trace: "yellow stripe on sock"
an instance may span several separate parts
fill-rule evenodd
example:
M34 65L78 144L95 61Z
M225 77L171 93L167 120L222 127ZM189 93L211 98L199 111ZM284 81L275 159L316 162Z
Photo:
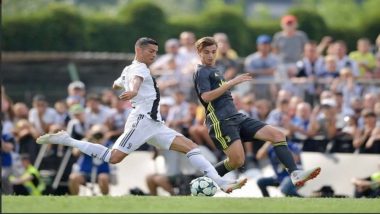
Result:
M225 168L229 171L232 171L233 169L229 164L229 162L228 164L229 159L225 159L223 163L224 163Z
M288 145L286 141L281 141L283 142L278 142L273 144L273 146L284 146L282 145L287 146Z

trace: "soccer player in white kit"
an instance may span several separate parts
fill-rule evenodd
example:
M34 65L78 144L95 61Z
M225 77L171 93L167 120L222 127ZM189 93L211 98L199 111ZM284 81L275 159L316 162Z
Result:
M129 154L137 149L146 142L159 148L169 150L185 153L192 165L207 176L214 180L223 191L229 193L235 189L239 189L246 183L247 179L243 179L239 181L234 181L222 179L210 162L206 160L195 143L181 134L167 127L162 120L159 111L159 105L160 95L155 80L151 75L148 67L154 60L157 54L158 49L158 45L156 41L150 38L143 37L137 40L135 47L135 58L131 65L127 66L123 71L121 75L113 84L113 89L125 89L125 91L118 97L123 100L130 100L133 108L126 122L124 132L116 141L112 149L107 148L102 145L73 139L64 130L54 134L46 134L37 138L37 143L42 144L58 144L75 147L84 153L91 156L113 164L119 163Z

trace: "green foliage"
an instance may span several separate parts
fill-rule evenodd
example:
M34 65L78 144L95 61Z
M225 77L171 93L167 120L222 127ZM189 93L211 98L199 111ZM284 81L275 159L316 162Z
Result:
M291 10L290 9L290 14L292 14L297 17L299 26L299 29L305 32L307 32L309 39L315 40L319 40L324 36L325 36L328 29L326 24L323 18L315 11L310 9L300 8L295 8Z
M223 32L227 34L229 38L231 45L235 49L240 53L245 53L246 45L248 41L248 37L247 26L245 21L241 15L234 10L228 8L224 8L216 11L211 11L204 14L202 16L200 19L200 23L202 23L202 35L212 36L216 32Z
M128 33L125 35L125 39L130 43L134 43L138 38L143 37L149 37L153 38L162 45L167 37L166 33L169 29L166 17L163 11L160 7L153 3L144 1L135 1L120 10L119 14L123 21L125 21Z

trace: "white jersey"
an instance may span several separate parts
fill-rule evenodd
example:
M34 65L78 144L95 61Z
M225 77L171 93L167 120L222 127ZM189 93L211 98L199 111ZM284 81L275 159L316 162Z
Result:
M145 115L154 120L158 121L162 121L159 109L159 104L160 96L159 91L157 87L155 79L151 76L150 71L146 65L135 60L134 60L131 65L125 67L121 75L114 83L115 84L125 89L125 91L130 91L132 88L132 81L135 75L143 78L143 81L138 91L138 93L135 97L131 99L131 103L133 108L130 114L131 117L136 117L141 114Z

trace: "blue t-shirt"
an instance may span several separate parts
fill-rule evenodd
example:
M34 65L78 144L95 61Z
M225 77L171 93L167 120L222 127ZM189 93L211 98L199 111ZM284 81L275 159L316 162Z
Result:
M5 152L1 151L1 163L2 167L10 167L12 164L12 157L10 152ZM8 134L2 134L2 141L9 142L13 143L14 145L14 139L12 135Z
M102 161L98 159L85 154L82 154L79 158L77 162L80 168L80 171L81 173L90 174L93 166L97 166L97 174L104 173L110 173L110 170L109 163ZM103 145L109 148L112 146L113 142L111 141L107 141L105 145Z
M283 182L281 181L288 176L289 176L289 174L285 169L281 163L278 159L273 147L274 146L270 146L268 150L268 156L274 171L279 182ZM292 154L299 155L300 155L301 151L300 147L296 144L294 143L288 142L288 147ZM297 163L296 161L297 166L300 167L301 165L301 161L300 159Z

